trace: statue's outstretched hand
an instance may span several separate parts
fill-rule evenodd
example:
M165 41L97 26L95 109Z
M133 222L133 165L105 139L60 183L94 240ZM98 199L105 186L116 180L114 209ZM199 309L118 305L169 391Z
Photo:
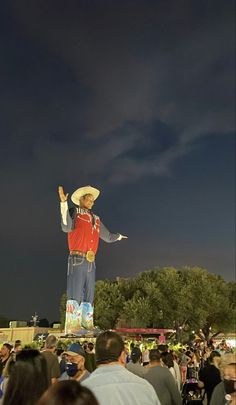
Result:
M122 239L126 239L129 237L121 234L120 235L118 239L120 240Z
M60 201L63 202L67 201L68 197L69 194L67 194L69 193L65 194L62 186L59 186L58 188L59 198L60 196Z

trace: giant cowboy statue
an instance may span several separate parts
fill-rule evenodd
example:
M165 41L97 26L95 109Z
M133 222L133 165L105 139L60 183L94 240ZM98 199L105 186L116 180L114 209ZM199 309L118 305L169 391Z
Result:
M100 191L93 187L89 186L81 187L74 192L71 197L74 207L69 209L68 204L68 194L65 194L62 186L59 186L59 191L61 215L61 222L62 230L68 234L68 241L69 251L67 275L67 301L66 312L65 333L70 334L75 334L84 329L93 329L93 305L95 285L95 256L98 248L99 238L109 243L118 241L127 237L117 233L110 233L101 221L99 217L92 212L94 201L98 198Z

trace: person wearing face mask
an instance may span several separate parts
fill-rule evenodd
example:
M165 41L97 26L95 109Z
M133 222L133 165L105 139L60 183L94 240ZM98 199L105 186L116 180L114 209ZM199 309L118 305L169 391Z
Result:
M232 353L222 356L220 367L222 381L215 388L211 398L210 405L236 405L236 353Z
M65 380L72 379L77 381L80 382L84 381L90 375L89 371L85 369L84 363L85 365L85 359L86 355L84 350L79 343L72 343L68 348L68 350L64 353L66 356L65 372L61 375L60 380Z

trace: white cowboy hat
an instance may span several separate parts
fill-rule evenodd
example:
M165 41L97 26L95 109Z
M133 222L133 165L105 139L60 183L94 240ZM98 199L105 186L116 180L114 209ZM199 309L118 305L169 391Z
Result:
M78 189L71 195L71 199L74 204L79 205L80 199L83 196L87 194L89 194L93 195L95 201L97 199L100 193L101 192L97 189L88 185L89 186L85 186Z

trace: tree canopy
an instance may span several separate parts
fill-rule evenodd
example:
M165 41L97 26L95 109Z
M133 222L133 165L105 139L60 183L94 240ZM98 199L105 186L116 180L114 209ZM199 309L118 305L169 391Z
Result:
M204 335L208 338L210 332L226 332L234 330L234 321L236 313L235 296L235 283L228 283L220 276L210 273L206 270L198 267L186 267L179 269L169 268L158 268L140 273L136 277L128 279L119 278L115 281L104 280L97 281L95 293L95 324L104 329L113 328L118 324L130 327L141 327L146 328L155 327L174 328L178 334L193 330Z

